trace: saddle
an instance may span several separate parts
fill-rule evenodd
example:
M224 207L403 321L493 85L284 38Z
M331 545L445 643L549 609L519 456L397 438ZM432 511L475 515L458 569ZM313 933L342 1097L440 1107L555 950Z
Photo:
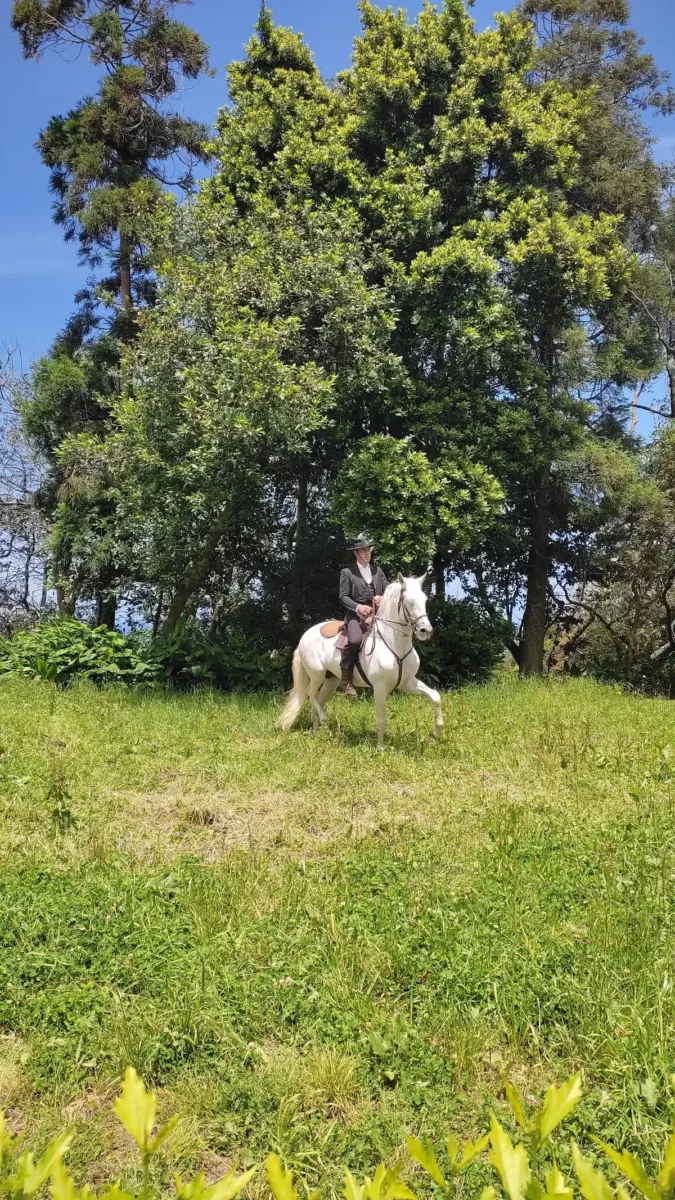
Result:
M336 646L337 650L342 650L347 644L347 637L344 620L334 620L320 625L320 631L322 636L328 639L337 637ZM368 618L362 625L362 637L361 646L369 630L372 623L372 618Z

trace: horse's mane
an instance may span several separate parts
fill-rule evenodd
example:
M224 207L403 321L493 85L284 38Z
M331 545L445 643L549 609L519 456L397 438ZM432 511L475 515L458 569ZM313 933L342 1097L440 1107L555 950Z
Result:
M397 610L403 585L399 581L395 581L388 584L386 588L378 611L378 615L389 618L392 618Z

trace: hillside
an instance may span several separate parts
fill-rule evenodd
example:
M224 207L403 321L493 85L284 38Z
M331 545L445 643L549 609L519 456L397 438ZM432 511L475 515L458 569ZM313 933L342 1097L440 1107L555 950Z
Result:
M362 1170L401 1147L404 1131L469 1134L482 1130L505 1073L532 1095L583 1065L586 1097L573 1128L655 1148L668 1117L675 1061L673 992L675 840L675 729L672 703L631 697L586 681L524 684L508 678L443 697L447 730L440 746L429 743L429 705L404 697L391 702L387 753L375 754L371 701L333 703L328 728L314 740L304 726L285 736L273 727L281 698L147 693L79 687L67 692L6 677L1 680L0 1101L32 1146L71 1121L79 1128L71 1162L91 1182L136 1168L108 1103L128 1062L159 1086L162 1111L186 1114L161 1161L166 1178L202 1165L209 1173L276 1148L310 1184L336 1185L340 1160Z

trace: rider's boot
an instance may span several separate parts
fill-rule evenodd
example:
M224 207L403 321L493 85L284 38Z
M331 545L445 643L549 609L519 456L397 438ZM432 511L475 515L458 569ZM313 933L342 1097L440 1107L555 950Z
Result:
M353 666L348 667L342 667L341 672L341 681L338 686L337 691L342 693L351 698L355 698L357 694L356 690L353 685Z

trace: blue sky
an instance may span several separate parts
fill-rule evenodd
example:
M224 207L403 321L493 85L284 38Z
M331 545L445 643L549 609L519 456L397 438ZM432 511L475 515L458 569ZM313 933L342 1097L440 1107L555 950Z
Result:
M5 184L0 193L0 344L18 346L24 365L46 350L72 310L74 293L86 280L86 272L78 266L75 246L64 243L60 229L53 225L47 175L32 144L52 114L63 112L95 89L97 74L86 60L73 54L61 56L48 51L40 62L22 60L18 40L5 23L0 39L0 110L5 114L0 134L0 157L5 166ZM219 107L226 101L224 65L241 54L257 17L260 0L196 0L192 6L176 10L209 42L216 77L188 85L178 100L184 113L211 124ZM357 0L269 0L275 20L303 32L324 75L331 76L349 64L352 42L358 30ZM633 0L633 22L661 66L675 74L675 22L672 15L672 0ZM658 158L669 159L675 150L675 117L658 120L654 127ZM480 29L491 23L497 4L492 0L476 0L472 13ZM11 0L3 0L0 7L6 15Z

